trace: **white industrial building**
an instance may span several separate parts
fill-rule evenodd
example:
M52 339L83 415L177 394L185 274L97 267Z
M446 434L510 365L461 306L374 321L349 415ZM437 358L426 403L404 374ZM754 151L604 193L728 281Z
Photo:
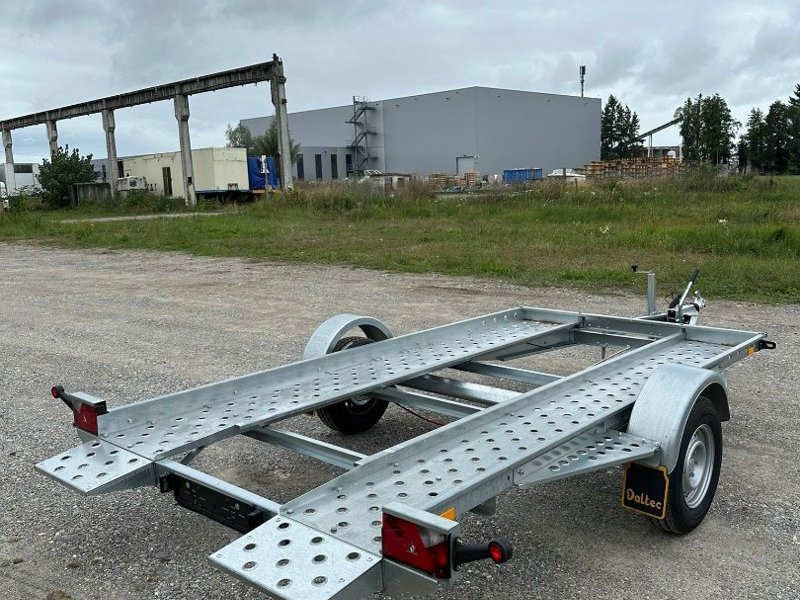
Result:
M194 169L193 185L196 193L249 189L246 150L242 148L218 148L210 147L191 150ZM118 172L113 174L115 178L130 177L142 177L146 179L148 190L168 197L181 196L183 192L181 185L183 174L180 151L123 157L118 158ZM107 169L107 159L96 159L91 161L98 176L97 181L112 183Z
M301 146L302 157L293 167L297 179L325 180L341 178L353 173L372 169L390 173L413 173L424 175L436 172L457 174L475 170L485 174L502 173L506 168L537 167L549 173L552 169L578 167L600 158L601 99L482 87L465 88L377 101L355 98L352 105L289 113L290 136ZM240 120L255 135L263 134L271 124L272 116Z
M41 188L38 178L40 165L36 163L19 162L14 164L15 182L15 190L23 190L27 188ZM6 164L0 164L0 182L7 184L6 173Z

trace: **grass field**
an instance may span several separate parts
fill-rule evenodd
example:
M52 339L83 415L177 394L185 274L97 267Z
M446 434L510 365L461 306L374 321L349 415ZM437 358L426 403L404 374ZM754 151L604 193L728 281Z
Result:
M543 184L528 192L482 194L437 198L421 193L395 198L376 197L356 185L310 187L245 206L224 208L225 215L213 218L62 224L60 219L109 214L148 212L149 206L88 209L84 211L15 210L0 216L0 240L30 240L64 247L169 250L209 255L350 265L396 271L496 277L524 285L561 285L638 292L645 288L645 278L631 274L630 264L658 271L660 293L680 289L695 266L702 270L698 288L709 297L771 302L797 302L800 298L800 178L778 177L771 186L768 179L717 178L698 173L679 180L611 182L579 188ZM168 210L174 207L164 203L156 209Z

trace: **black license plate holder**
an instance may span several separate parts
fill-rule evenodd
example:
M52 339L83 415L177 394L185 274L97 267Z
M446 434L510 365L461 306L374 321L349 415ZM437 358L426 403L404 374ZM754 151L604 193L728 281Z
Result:
M254 505L232 497L197 482L173 474L161 482L162 492L173 491L176 502L181 506L218 522L242 533L247 533L265 522L266 516L262 510Z

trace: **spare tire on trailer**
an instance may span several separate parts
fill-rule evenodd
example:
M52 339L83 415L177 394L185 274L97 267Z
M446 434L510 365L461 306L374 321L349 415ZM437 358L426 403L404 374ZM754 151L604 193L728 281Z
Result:
M367 394L363 394L349 398L336 404L317 409L316 413L322 422L331 429L347 435L361 433L369 429L378 422L386 410L388 405L386 401L375 398ZM369 338L355 336L338 339L331 352L343 351L374 342Z

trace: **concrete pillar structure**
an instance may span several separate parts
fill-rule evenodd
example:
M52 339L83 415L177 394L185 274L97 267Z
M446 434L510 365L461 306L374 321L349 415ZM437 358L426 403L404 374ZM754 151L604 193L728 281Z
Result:
M5 152L5 175L6 189L8 194L11 195L16 191L16 187L12 139L11 130L2 130L2 139Z
M52 159L56 154L58 150L58 138L57 125L55 120L47 120L46 125L47 135L51 158Z
M115 118L113 110L104 109L102 112L102 122L105 134L107 153L107 177L111 186L112 193L116 193L117 189L117 180L119 176L117 164L118 163L115 136Z
M281 190L289 190L293 188L292 173L292 167L288 121L287 102L285 92L285 83L286 79L283 73L283 63L277 56L273 54L273 71L271 79L271 90L272 102L275 108L278 137L278 166L280 174Z
M193 167L188 122L190 114L189 108L188 95L179 93L175 95L174 100L175 115L178 122L179 137L181 158L183 174L183 188L186 205L190 207L196 207L197 203L196 198L193 179Z

